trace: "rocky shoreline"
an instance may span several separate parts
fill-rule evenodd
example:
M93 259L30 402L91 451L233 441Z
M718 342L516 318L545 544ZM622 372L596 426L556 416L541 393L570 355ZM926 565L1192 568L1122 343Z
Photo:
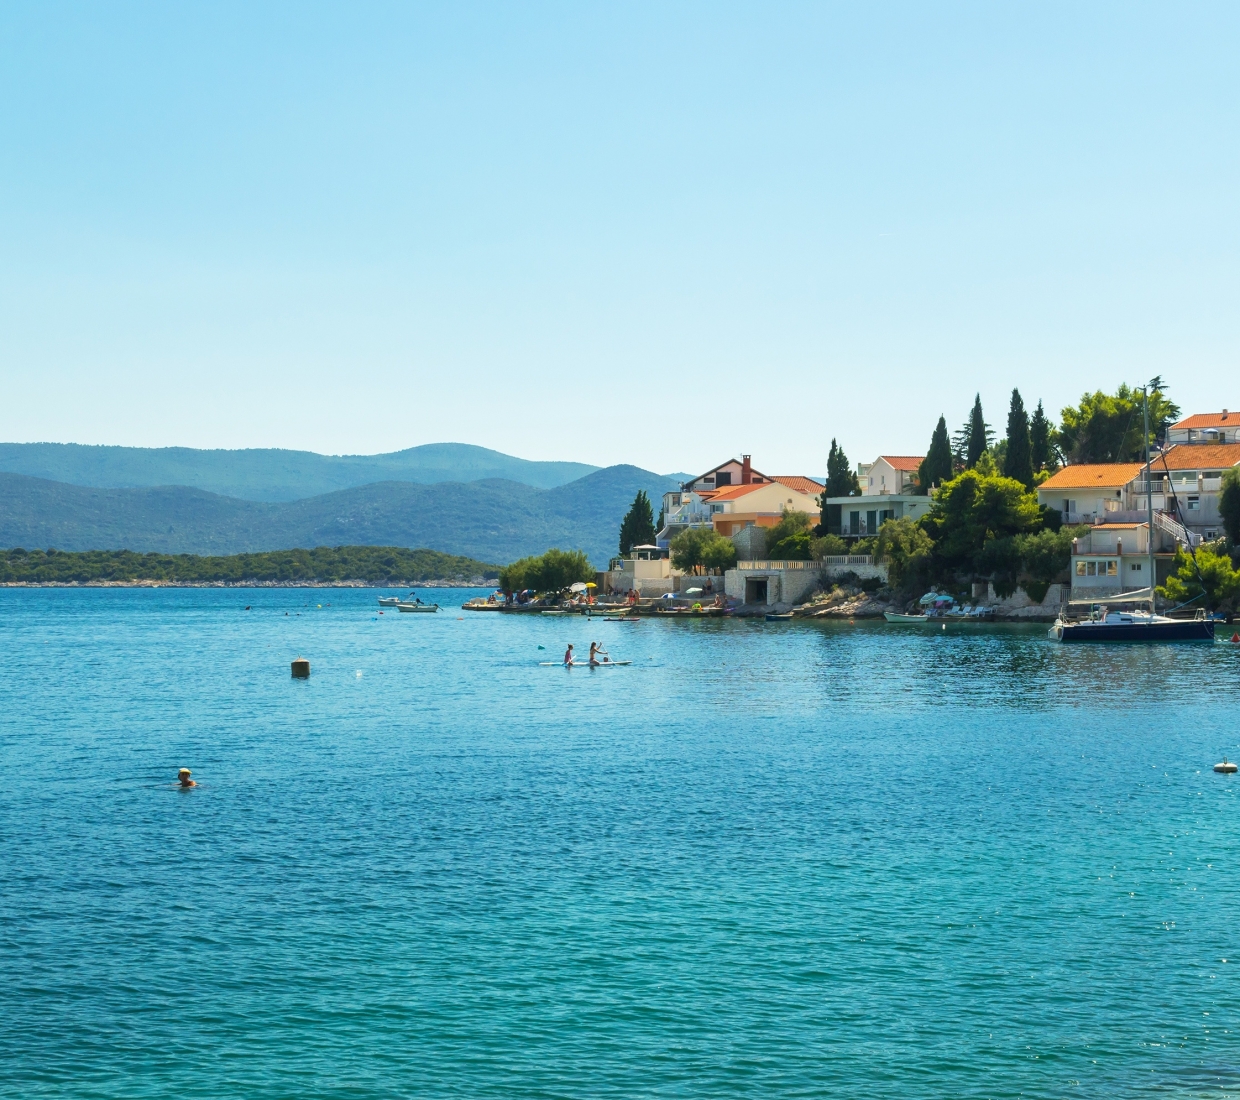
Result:
M353 580L331 581L311 581L307 580L287 581L252 580L234 581L187 581L143 579L40 582L0 582L0 587L9 588L268 588L272 589L285 588L479 588L492 591L495 587L494 581L481 578L451 580L405 581L398 583Z

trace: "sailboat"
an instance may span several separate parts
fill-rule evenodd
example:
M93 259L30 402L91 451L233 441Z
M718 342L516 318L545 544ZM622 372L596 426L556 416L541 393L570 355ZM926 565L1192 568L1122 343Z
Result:
M1148 387L1145 387L1145 478L1147 507L1149 571L1151 584L1148 588L1094 601L1095 609L1088 620L1065 622L1059 617L1048 631L1049 637L1064 643L1089 642L1214 641L1214 620L1199 609L1194 619L1176 619L1157 614L1155 607L1156 562L1154 541L1153 498L1150 483L1150 468ZM1141 603L1147 599L1149 604L1148 611L1110 609L1116 605Z

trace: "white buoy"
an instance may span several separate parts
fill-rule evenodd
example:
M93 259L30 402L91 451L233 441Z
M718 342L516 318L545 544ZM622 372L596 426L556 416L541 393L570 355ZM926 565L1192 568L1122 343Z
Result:
M1228 762L1224 757L1223 761L1215 765L1213 770L1217 773L1233 774L1240 770L1240 766L1233 762Z

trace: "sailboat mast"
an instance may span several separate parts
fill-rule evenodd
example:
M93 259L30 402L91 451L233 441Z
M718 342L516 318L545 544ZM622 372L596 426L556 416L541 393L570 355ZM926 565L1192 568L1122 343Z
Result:
M1154 544L1154 531L1152 497L1150 444L1149 437L1149 395L1147 386L1143 387L1144 399L1145 474L1147 505L1147 540L1149 568L1150 612L1155 614L1155 592L1156 564Z

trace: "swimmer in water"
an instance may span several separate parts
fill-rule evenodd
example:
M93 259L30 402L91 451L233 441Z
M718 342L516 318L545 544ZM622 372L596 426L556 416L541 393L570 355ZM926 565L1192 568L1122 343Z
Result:
M567 647L563 662L566 667L571 667L573 664L573 646L570 642Z
M178 773L179 785L183 788L189 788L196 787L197 783L191 777L191 770L187 768L181 768Z

